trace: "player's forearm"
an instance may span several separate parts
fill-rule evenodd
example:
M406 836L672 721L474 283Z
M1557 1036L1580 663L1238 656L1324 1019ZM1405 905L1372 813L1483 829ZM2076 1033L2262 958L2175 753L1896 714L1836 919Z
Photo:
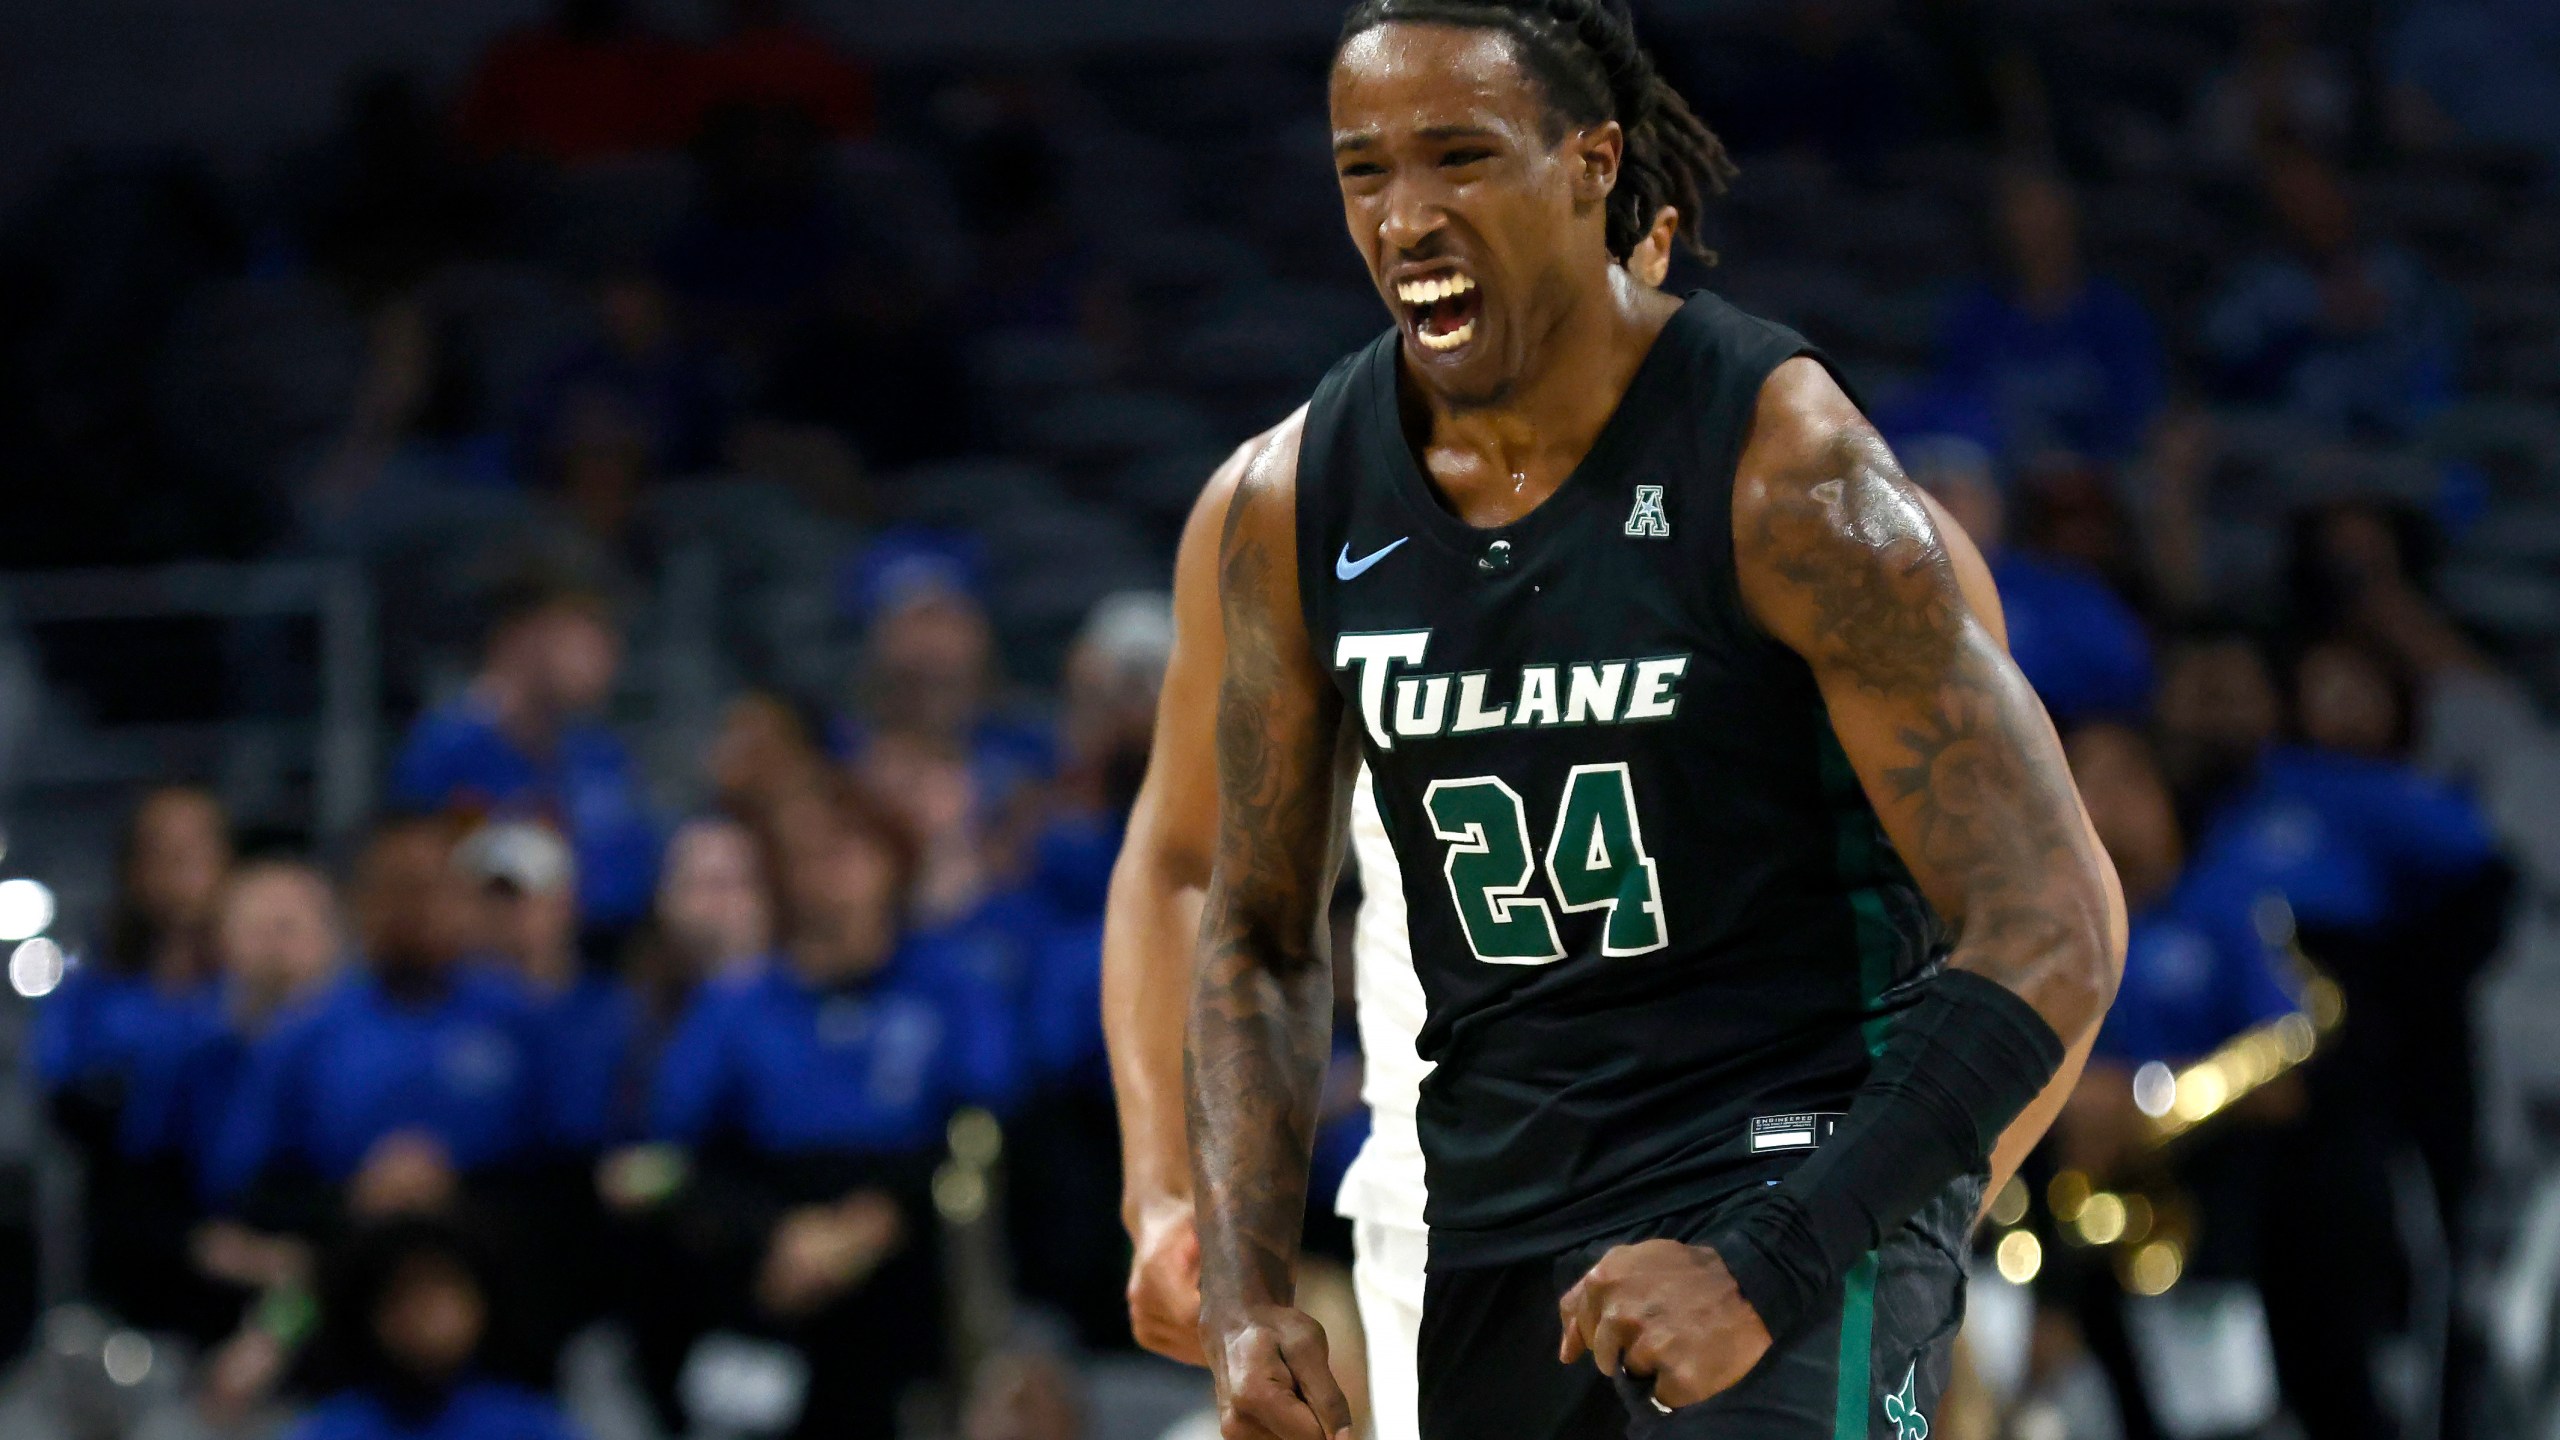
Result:
M2098 1033L2094 1027L2070 1046L2059 1069L2041 1094L2003 1130L1990 1155L1986 1185L1976 1219L1981 1218L2048 1132L2079 1082Z
M1243 912L1213 886L1187 1052L1190 1149L1201 1236L1203 1315L1211 1325L1252 1305L1290 1301L1332 1017L1331 968L1312 917L1280 918L1276 924Z
M1192 1190L1186 1134L1183 1047L1192 996L1202 888L1185 882L1134 828L1114 873L1106 913L1103 947L1103 1019L1123 1142L1123 1218L1134 1228L1145 1209L1167 1202L1188 1203Z
M2076 1036L2065 1034L2066 1051L2062 1064L2041 1094L2003 1130L1992 1152L1984 1205L1988 1206L2050 1129L2075 1088L2091 1053L2103 1018L2103 1005L2099 1017L2088 1022ZM2129 921L2120 881L2093 828L2084 822L2089 847L2095 853L2105 912L2102 954L2110 995L2121 978Z

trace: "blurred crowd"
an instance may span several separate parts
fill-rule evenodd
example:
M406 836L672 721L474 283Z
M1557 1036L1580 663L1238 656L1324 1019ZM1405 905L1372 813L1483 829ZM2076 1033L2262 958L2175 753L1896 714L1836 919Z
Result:
M1116 1145L1098 1018L1100 912L1168 648L1170 543L1207 472L1383 322L1340 235L1321 117L1322 36L1297 52L1096 53L1022 64L874 63L780 0L724 0L672 31L618 0L563 0L447 83L392 69L355 75L332 130L248 176L179 150L76 158L0 226L0 465L53 479L0 533L7 568L287 558L361 567L396 741L362 834L321 835L292 792L174 774L132 799L96 912L66 915L67 976L34 1003L29 1065L54 1137L79 1162L77 1296L191 1361L173 1434L568 1435L584 1338L615 1335L628 1432L1111 1440L1085 1359L1126 1349ZM2051 710L2134 915L2126 981L2080 1093L1982 1234L1967 1370L1940 1437L2499 1434L2522 1427L2462 1278L2497 1268L2535 1140L2491 1144L2501 1043L2482 984L2560 961L2560 733L2560 21L2530 3L1772 1L1636 7L1665 64L1735 147L1743 177L1706 223L1720 262L1674 272L1800 328L1836 357L1906 464L1986 552L2020 664ZM44 755L115 715L264 716L312 687L274 633L237 625L200 665L158 643L25 631L47 698L0 714L50 718L14 784L17 835L41 831ZM1363 1129L1347 1022L1318 1167L1338 1174Z
M83 1162L87 1294L125 1322L196 1347L208 1422L251 1424L290 1381L302 1394L349 1390L307 1422L314 1435L376 1435L436 1414L455 1436L537 1404L503 1382L547 1386L569 1337L603 1315L627 1327L636 1381L671 1434L711 1414L796 1413L798 1434L891 1435L910 1386L943 1373L953 1296L942 1240L954 1119L1002 1126L1012 1206L993 1217L1022 1297L1046 1303L1069 1339L1126 1344L1118 1297L1117 1155L1099 1027L1099 912L1119 826L1140 772L1171 625L1161 594L1107 599L1076 638L1054 725L1010 724L986 708L991 638L981 610L948 566L917 556L881 600L868 648L906 703L845 717L759 691L735 699L703 761L710 802L686 818L659 814L621 743L592 717L614 681L621 641L600 596L542 576L511 586L493 612L480 669L458 698L419 717L392 768L389 802L333 877L300 853L241 848L218 797L193 785L153 789L132 812L107 919L37 1014L31 1050L52 1123Z

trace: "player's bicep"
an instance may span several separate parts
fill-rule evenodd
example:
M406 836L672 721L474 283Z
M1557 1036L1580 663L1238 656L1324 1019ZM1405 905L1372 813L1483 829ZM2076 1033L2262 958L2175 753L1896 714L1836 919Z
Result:
M1870 426L1824 377L1789 394L1781 376L1765 399L1735 492L1736 554L1744 597L1761 623L1805 659L1819 683L1832 726L1890 836L1937 908L1958 926L1975 964L2019 967L2003 977L2033 1000L2044 987L2085 988L2087 966L2045 962L2105 945L2110 926L2099 860L2056 736L2038 700L1968 599L1929 509ZM2085 997L2056 994L2059 1012L2085 1013Z

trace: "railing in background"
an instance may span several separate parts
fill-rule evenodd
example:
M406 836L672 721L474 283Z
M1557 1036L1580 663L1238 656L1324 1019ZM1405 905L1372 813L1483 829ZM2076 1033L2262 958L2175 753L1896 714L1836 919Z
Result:
M357 565L340 562L269 562L250 564L195 563L143 569L105 569L20 573L0 577L14 619L25 628L84 621L314 619L318 632L318 706L312 718L310 832L323 844L343 839L361 825L371 806L380 722L379 663L371 589ZM141 734L122 737L113 726L100 726L70 740L38 734L29 748L21 786L39 790L52 783L146 783L173 777L151 727L131 727ZM237 736L256 733L233 719L212 724ZM65 765L67 773L46 774L47 765Z

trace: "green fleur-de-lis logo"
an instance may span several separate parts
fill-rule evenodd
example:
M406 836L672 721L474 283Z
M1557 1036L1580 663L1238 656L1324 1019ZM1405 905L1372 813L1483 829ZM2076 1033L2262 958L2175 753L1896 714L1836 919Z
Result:
M1896 1440L1927 1440L1931 1430L1927 1417L1921 1413L1916 1397L1916 1364L1915 1360L1897 1391L1885 1396L1882 1403L1885 1416L1896 1428Z

